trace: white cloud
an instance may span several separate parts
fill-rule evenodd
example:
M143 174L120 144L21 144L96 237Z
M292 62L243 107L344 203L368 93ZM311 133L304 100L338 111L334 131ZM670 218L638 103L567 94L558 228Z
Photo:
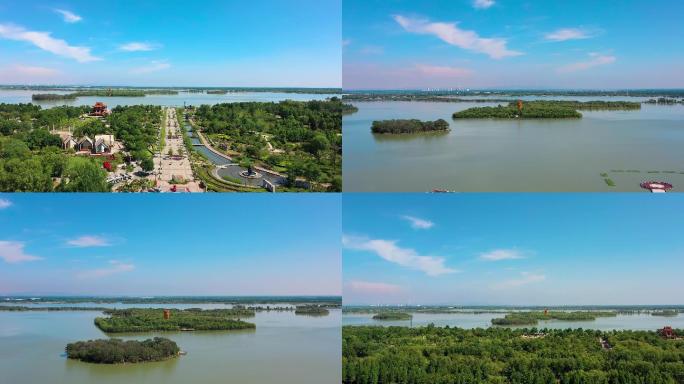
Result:
M152 61L149 65L135 68L131 70L131 73L136 74L144 74L156 72L170 68L172 66L168 63L163 61Z
M59 9L55 9L55 13L56 12L62 15L65 22L70 23L74 23L78 22L82 20L82 17L71 12L66 10Z
M527 272L521 272L520 277L515 279L507 280L500 283L494 285L493 288L498 289L503 289L519 287L533 283L540 282L546 280L546 276L542 274L538 274Z
M93 236L87 235L72 239L67 241L67 244L71 246L83 248L90 247L101 247L110 246L111 244L106 238L99 236Z
M343 236L342 241L344 247L353 250L370 251L375 253L384 260L409 268L421 271L430 276L436 276L444 274L460 272L458 270L449 268L444 265L445 261L444 257L419 255L415 250L407 248L402 248L396 245L396 241L390 240L374 239L370 239L362 237Z
M519 251L511 249L497 249L481 254L479 258L483 260L490 261L510 260L517 259L522 259L525 257Z
M0 209L5 209L11 206L12 204L11 200L5 199L0 198Z
M412 228L417 229L429 229L433 227L434 223L431 221L412 216L406 215L402 216L401 217L401 218L409 222Z
M347 289L355 293L368 294L394 294L402 292L402 288L400 286L392 284L378 282L356 281L351 281L346 284Z
M158 45L145 42L131 42L119 46L120 50L131 52L142 51L151 51L159 48Z
M71 46L66 41L52 37L50 32L29 31L22 27L6 24L0 24L0 38L11 40L28 42L44 50L60 56L67 57L83 63L102 60L103 59L93 56L90 51L90 48L81 46Z
M505 57L522 55L521 52L510 50L506 48L507 40L500 38L482 38L474 31L465 30L458 28L457 23L439 22L431 22L426 19L420 19L407 17L399 15L393 15L394 20L407 31L412 33L433 35L451 45L476 52L485 54L494 59L500 59Z
M0 241L0 258L4 260L7 263L18 263L41 260L44 258L25 253L24 249L25 245L23 242L9 241Z
M473 7L477 8L478 9L486 9L494 5L496 1L492 0L474 0L473 3Z
M566 28L562 29L559 29L553 32L545 34L545 39L548 40L558 42L570 40L585 39L592 37L587 31L581 29L575 28Z
M351 44L352 43L351 39L344 39L342 42L342 46L345 47Z
M594 67L606 65L616 62L616 56L597 54L599 53L589 53L590 59L586 61L573 63L563 66L557 69L557 73L569 73L581 71L590 69Z
M468 77L473 74L472 70L466 68L445 66L435 66L431 65L417 64L416 69L419 73L426 76L430 76L448 78L463 78Z
M77 277L83 279L104 277L109 276L115 274L133 271L135 268L134 264L125 263L115 260L109 260L110 267L88 270L83 271L78 273Z

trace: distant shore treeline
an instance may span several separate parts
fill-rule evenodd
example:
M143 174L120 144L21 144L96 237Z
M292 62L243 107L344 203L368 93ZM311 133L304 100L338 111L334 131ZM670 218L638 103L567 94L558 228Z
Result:
M66 94L57 94L53 93L37 94L32 94L32 100L37 101L68 100L72 100L81 97L144 97L147 95L177 95L179 91L171 90L145 90L123 89L104 89L100 90L85 90L73 92Z
M513 89L483 90L435 90L431 91L419 90L343 90L343 97L352 100L368 99L369 101L411 96L417 100L421 98L440 97L479 97L496 98L534 96L546 97L571 96L598 96L651 97L684 97L684 89L645 89L623 90L517 90Z
M52 303L56 304L85 303L106 304L110 303L133 304L244 304L270 304L283 303L296 305L309 303L324 304L328 307L340 307L343 299L339 296L169 296L147 297L109 297L87 296L52 296L38 297L16 296L5 296L0 299L7 303L21 304L36 303Z

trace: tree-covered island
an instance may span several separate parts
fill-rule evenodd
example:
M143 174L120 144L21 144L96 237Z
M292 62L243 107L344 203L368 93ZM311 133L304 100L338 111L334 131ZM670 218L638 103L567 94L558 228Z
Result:
M453 119L486 119L490 118L501 119L509 119L513 118L524 119L549 118L579 118L583 117L579 110L636 110L641 108L641 103L637 102L613 101L590 101L586 102L574 101L514 101L505 106L501 105L493 107L472 107L452 114Z
M408 320L412 319L412 315L408 313L400 312L380 312L382 313L375 314L372 318L375 320Z
M449 123L442 119L440 119L433 121L423 121L416 119L396 119L392 120L373 121L371 128L372 133L377 134L404 134L415 133L438 132L445 132L449 130Z
M329 310L323 307L315 305L306 305L304 306L297 306L294 312L297 315L322 316L325 316L329 314Z
M541 311L526 311L522 312L514 312L506 314L504 318L495 318L491 320L493 325L507 326L536 325L539 320L579 321L592 321L599 317L612 317L617 316L617 312L611 311L547 311L546 313Z
M156 337L153 339L149 339L142 341L131 340L125 341L118 339L106 339L82 341L67 344L65 349L68 358L79 360L85 362L103 364L115 364L147 362L164 360L179 356L180 350L175 342L165 338Z
M242 309L219 309L205 310L194 308L182 310L174 309L169 310L159 309L143 309L132 308L103 311L110 317L97 317L94 322L97 327L104 332L111 333L138 332L165 331L234 330L245 329L255 329L255 324L239 320L241 318L254 316L254 311Z
M664 310L660 311L655 311L651 312L651 315L654 316L673 317L678 316L679 312L680 311L672 310Z

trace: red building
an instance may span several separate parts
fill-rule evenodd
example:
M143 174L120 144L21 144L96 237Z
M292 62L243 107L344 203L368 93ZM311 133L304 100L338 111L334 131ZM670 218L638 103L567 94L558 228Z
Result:
M93 116L103 117L109 114L109 110L107 108L106 104L105 104L101 102L96 102L91 111L90 115Z
M659 331L660 335L665 338L675 338L676 336L672 327L668 326L665 327Z

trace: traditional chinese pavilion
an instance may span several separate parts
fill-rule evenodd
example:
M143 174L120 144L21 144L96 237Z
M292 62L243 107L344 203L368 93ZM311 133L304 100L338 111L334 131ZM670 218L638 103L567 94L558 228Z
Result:
M672 327L668 326L665 327L659 331L660 335L665 338L675 338L676 336Z
M109 114L109 110L107 108L106 104L105 104L101 102L96 102L91 111L90 115L92 116L103 117Z

